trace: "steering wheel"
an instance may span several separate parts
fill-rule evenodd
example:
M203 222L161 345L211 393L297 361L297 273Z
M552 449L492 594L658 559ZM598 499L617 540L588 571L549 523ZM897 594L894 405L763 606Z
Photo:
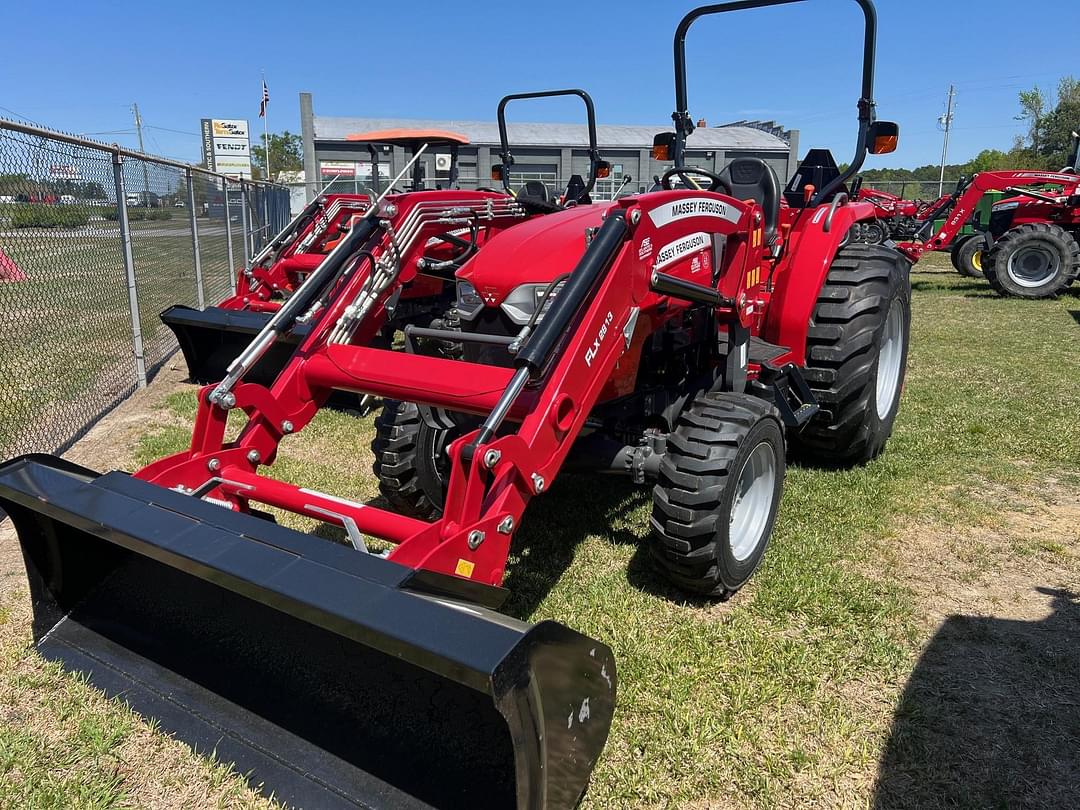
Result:
M685 181L688 174L694 174L707 177L711 182L707 190L711 192L722 191L729 196L733 196L733 192L729 182L721 176L702 168L685 166L683 167L674 167L665 172L661 179L661 187L666 190L672 190L671 177L676 176L682 177Z

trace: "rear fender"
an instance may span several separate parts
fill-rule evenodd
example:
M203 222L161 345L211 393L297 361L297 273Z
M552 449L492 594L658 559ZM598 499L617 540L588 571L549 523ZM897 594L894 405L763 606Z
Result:
M790 235L786 253L774 275L774 288L762 335L770 342L791 348L790 362L805 366L807 332L818 298L836 254L846 242L849 230L857 222L874 218L874 207L868 203L857 202L836 207L829 230L825 230L830 204L819 205L813 213L804 214L805 224Z

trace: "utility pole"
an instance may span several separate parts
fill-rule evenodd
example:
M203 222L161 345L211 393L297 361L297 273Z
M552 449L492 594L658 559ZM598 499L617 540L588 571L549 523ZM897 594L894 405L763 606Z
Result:
M945 114L938 118L938 123L944 127L943 149L942 153L939 180L939 198L943 193L944 177L950 131L953 119L953 102L955 94L954 86L950 85L947 102L947 109Z
M145 154L145 150L143 138L142 121L137 103L133 103L132 108L139 145L139 152ZM150 207L150 200L148 172L145 160L141 162L144 180L144 196L143 203L144 207Z

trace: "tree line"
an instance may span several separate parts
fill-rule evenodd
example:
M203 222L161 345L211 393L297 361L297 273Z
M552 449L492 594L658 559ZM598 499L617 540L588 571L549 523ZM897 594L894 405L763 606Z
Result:
M981 171L1028 169L1057 171L1069 164L1072 157L1073 142L1072 133L1080 128L1080 80L1067 76L1060 80L1054 100L1038 86L1019 92L1020 113L1015 118L1025 122L1027 129L1026 134L1016 137L1010 150L986 149L965 163L945 165L945 177L950 178L968 176ZM930 164L912 169L871 169L861 172L866 181L937 181L940 171L940 164Z

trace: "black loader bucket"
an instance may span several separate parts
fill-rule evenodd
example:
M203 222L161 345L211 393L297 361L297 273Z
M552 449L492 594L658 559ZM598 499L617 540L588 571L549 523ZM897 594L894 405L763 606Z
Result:
M271 318L271 314L244 310L229 310L216 307L208 307L201 310L182 305L174 305L162 312L160 318L174 333L184 356L192 381L202 384L217 383L225 377L227 367L254 339ZM288 361L301 340L310 331L308 326L297 324L291 331L281 335L246 376L247 381L269 386Z
M0 506L14 522L25 559L34 609L34 635L41 655L87 674L92 682L204 754L213 752L286 805L296 807L359 807L562 808L576 805L607 737L615 700L614 661L608 647L552 621L528 625L483 607L445 597L438 575L422 575L395 563L114 472L100 475L51 456L24 456L0 466Z

